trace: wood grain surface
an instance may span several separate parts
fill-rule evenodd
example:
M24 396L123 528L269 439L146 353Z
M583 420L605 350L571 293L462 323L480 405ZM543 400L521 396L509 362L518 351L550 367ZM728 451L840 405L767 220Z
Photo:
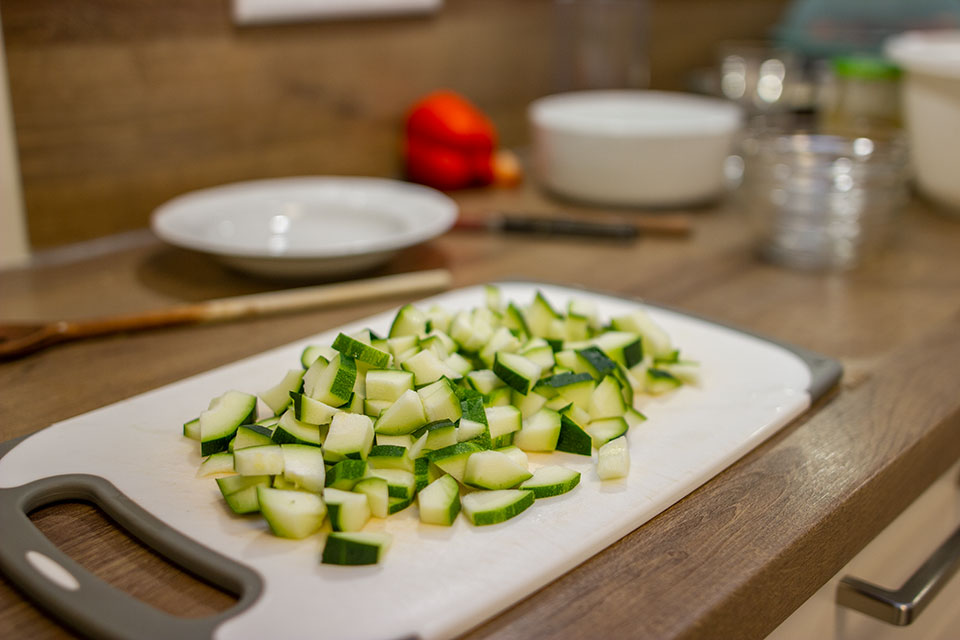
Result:
M378 273L449 267L458 286L510 278L544 280L616 293L671 305L840 358L846 368L845 379L832 396L666 512L543 589L478 628L463 631L470 638L762 638L818 588L960 456L960 251L960 225L915 201L907 211L892 247L859 270L837 274L794 272L760 262L753 256L742 212L732 203L690 212L695 230L687 239L650 237L627 243L454 232L403 253ZM351 307L228 324L153 331L57 346L22 361L0 364L0 441L29 433L57 421L392 306L397 302L376 301ZM278 284L240 276L205 258L143 239L121 250L80 259L74 254L47 253L31 268L0 273L0 319L50 319L135 311L167 304L269 290ZM132 542L119 549L92 508L66 505L47 508L36 520L49 537L67 543L97 569L160 606L184 606L184 612L195 616L230 605L230 598L169 567ZM70 638L70 634L27 602L11 583L0 584L0 637ZM517 190L464 192L457 196L464 210L513 209L545 213L559 207L528 186ZM629 214L575 210L570 215L618 217ZM151 594L157 582L172 586L174 594Z
M75 0L5 0L0 4L30 238L35 247L58 245L145 226L152 209L185 191L247 179L316 174L395 176L400 172L398 149L403 114L417 97L440 86L463 92L488 113L499 128L503 144L513 147L527 145L526 104L552 91L553 0L448 0L435 16L394 20L349 21L237 28L229 22L229 0ZM765 36L786 4L785 0L651 0L648 30L653 87L682 89L692 68L712 65L719 40Z

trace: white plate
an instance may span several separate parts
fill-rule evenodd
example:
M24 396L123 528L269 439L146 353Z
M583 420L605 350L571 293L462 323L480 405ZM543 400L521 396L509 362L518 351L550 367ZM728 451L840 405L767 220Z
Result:
M154 233L171 244L213 255L228 265L247 272L276 277L300 276L336 276L373 267L387 260L399 250L426 241L447 231L457 218L457 205L452 199L435 190L415 184L380 178L324 176L288 178L243 182L192 192L173 199L154 211L151 222Z

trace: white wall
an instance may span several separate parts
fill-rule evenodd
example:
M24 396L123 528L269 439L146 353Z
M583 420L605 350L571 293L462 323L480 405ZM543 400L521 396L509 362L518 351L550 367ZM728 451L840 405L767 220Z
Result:
M0 268L27 262L29 250L17 157L12 115L10 104L6 65L3 42L2 25L0 25Z

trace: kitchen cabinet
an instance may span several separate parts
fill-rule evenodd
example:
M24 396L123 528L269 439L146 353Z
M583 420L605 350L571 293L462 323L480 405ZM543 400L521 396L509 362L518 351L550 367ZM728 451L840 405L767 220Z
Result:
M837 589L842 578L852 576L891 590L899 588L951 534L960 528L960 462L946 472L804 604L768 636L768 640L797 640L815 637L825 640L946 640L957 637L960 627L960 575L955 574L911 625L896 626L837 604Z

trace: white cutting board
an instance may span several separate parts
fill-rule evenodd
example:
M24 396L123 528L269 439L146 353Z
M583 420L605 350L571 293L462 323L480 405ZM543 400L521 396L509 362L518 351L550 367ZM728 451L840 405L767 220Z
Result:
M11 487L57 474L76 473L100 475L143 508L174 529L257 571L264 582L260 599L214 630L216 638L394 638L410 635L439 639L461 633L554 579L657 515L705 482L807 409L811 402L812 371L805 361L785 347L690 316L654 307L645 307L656 322L666 329L684 357L701 361L703 383L648 402L641 407L649 420L629 433L631 472L626 480L599 482L591 459L570 454L531 455L531 464L563 464L582 472L581 486L565 496L540 500L523 514L503 524L475 528L461 516L451 528L419 524L415 506L385 520L372 519L365 530L385 530L394 535L393 545L382 564L374 567L340 567L319 564L323 535L296 542L271 536L262 518L233 516L225 507L214 480L194 477L200 460L197 443L181 436L182 423L198 415L214 397L232 388L256 393L276 383L287 369L298 367L301 350L307 344L329 344L340 330L349 332L368 327L384 335L395 312L379 314L53 425L27 438L0 459L0 487ZM504 298L527 304L539 288L558 309L574 296L595 301L603 319L635 309L639 303L560 287L528 283L501 283ZM485 302L482 286L449 292L417 303L424 308L435 303L455 309L479 306Z

